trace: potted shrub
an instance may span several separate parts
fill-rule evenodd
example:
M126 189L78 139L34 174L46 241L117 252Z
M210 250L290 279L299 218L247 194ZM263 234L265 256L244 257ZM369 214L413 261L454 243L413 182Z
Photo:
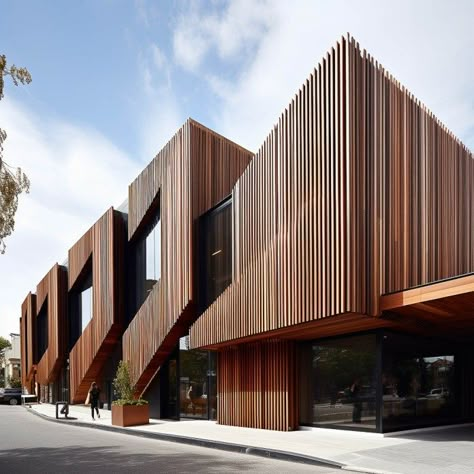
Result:
M113 384L115 392L118 397L112 404L112 425L121 426L123 427L141 425L149 423L149 409L148 402L142 398L134 399L134 387L131 381L130 371L128 363L124 361L120 361Z

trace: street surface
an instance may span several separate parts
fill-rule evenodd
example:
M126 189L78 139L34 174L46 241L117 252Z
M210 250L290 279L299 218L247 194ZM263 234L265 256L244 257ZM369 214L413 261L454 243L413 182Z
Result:
M318 474L342 473L337 469L313 466L268 459L260 457L149 439L92 429L58 424L41 419L20 406L0 405L0 473L62 473L88 473L92 472L109 473L214 473L251 471L258 473L289 473L310 472Z

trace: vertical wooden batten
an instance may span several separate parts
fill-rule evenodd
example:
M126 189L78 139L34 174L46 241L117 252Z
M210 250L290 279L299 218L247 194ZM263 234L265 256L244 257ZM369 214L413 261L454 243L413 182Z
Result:
M27 388L30 393L33 393L34 388L32 384L34 377L34 372L36 368L36 361L34 357L36 346L36 327L35 323L36 319L36 295L29 292L21 307L21 313L22 315L20 324L21 358L21 370L22 386Z
M67 320L67 273L66 268L55 264L52 268L38 285L36 295L36 318L47 299L48 341L48 345L46 351L37 363L37 382L41 385L47 385L55 381L66 358L66 341L67 335L66 330Z
M378 63L351 38L342 39L323 59L297 93L233 189L234 233L234 277L232 283L203 314L191 329L191 347L220 346L268 332L313 322L316 328L322 319L351 314L380 316L380 295L474 271L473 193L474 187L474 162L472 153Z
M123 265L125 248L125 223L120 213L110 208L83 236L69 251L68 260L69 279L68 283L69 291L74 290L74 286L79 282L92 258L92 286L93 290L92 318L71 350L70 355L70 395L72 403L83 403L87 395L87 391L91 383L100 377L103 366L115 349L123 330L124 290L124 269Z
M137 394L142 394L160 366L197 316L195 281L197 218L227 196L252 157L252 153L194 121L189 119L129 187L129 240L144 238L143 229L159 193L160 198L161 240L161 279L157 282L131 322L123 336L123 357L130 362L137 386Z

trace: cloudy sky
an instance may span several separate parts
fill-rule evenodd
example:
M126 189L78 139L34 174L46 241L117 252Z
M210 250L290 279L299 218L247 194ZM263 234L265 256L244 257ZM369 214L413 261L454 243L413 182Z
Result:
M19 331L20 304L55 262L65 261L68 249L109 206L118 206L127 196L127 186L189 116L250 149L256 151L290 99L328 49L348 31L470 147L474 150L474 4L473 0L308 1L292 0L178 1L86 0L79 2L1 0L0 53L6 54L8 61L29 68L34 82L25 87L6 86L5 99L0 102L0 125L9 135L5 148L5 161L25 169L32 182L31 194L21 197L15 233L7 240L7 254L0 257L0 336Z

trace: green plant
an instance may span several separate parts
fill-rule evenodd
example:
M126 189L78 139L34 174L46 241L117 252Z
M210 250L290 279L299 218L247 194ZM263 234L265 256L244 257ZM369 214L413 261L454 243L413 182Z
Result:
M121 406L132 405L140 406L149 403L141 398L137 399L134 398L134 385L133 385L128 362L121 360L118 366L115 378L113 382L113 386L118 399L113 402L113 405Z

